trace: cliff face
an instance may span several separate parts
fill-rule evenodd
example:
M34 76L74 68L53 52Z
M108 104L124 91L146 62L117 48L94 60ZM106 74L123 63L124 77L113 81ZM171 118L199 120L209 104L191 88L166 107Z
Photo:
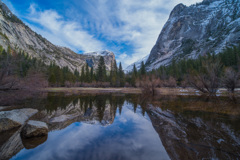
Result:
M182 4L177 5L172 11L168 20L162 30L155 45L151 51L148 60L146 61L147 69L150 70L155 69L162 65L166 65L171 62L172 59L179 60L185 58L196 58L200 55L204 55L208 52L212 53L213 52L218 53L222 51L226 46L237 45L240 41L240 1L236 0L204 0L203 2L192 6L188 7Z
M0 43L5 49L9 46L17 50L22 50L28 53L30 56L35 57L43 61L48 65L52 62L56 63L58 66L62 67L67 66L73 71L76 69L81 72L81 67L87 63L95 69L97 68L98 62L100 56L104 56L106 68L110 70L111 62L115 61L115 57L113 53L109 51L95 52L99 54L89 53L91 54L78 54L69 49L64 47L60 47L53 44L38 34L33 31L14 15L8 8L5 4L0 1Z

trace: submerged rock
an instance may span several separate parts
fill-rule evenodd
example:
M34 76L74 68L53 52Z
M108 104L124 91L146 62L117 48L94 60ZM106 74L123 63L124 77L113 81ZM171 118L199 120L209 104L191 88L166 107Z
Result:
M27 149L31 149L35 148L40 145L42 144L47 140L48 136L43 136L41 137L36 137L25 139L24 137L22 140L23 146Z
M14 128L19 127L25 123L29 118L38 112L38 110L34 109L15 109L17 110L5 111L0 112L0 132L6 131Z
M37 137L42 136L46 136L48 133L48 128L47 124L43 122L30 120L23 128L21 132L22 137L26 138Z

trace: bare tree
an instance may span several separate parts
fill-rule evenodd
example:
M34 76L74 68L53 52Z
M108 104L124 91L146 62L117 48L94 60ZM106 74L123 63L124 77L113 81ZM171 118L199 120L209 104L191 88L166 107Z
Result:
M155 94L155 90L158 86L159 88L161 83L162 83L160 79L160 78L157 77L153 75L151 77L147 76L146 76L141 80L138 79L136 85L138 86L136 87L141 87L143 91L144 94L146 95L150 95L154 96Z
M195 71L197 70L192 71L190 76L189 79L190 84L196 89L202 92L203 93L207 93L213 95L211 94L216 94L217 91L220 85L220 77L222 66L222 65L218 59L211 59L203 62L200 71Z
M223 78L222 79L222 83L224 87L226 87L229 92L234 93L234 91L237 85L239 77L239 73L234 70L235 69L228 67L230 68L226 68L224 74Z
M177 87L177 83L175 78L173 77L169 77L169 79L164 80L163 86L166 87L168 87L172 88Z

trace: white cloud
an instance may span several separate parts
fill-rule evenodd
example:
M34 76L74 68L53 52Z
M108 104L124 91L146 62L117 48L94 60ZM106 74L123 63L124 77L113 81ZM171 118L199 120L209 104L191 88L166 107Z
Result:
M113 2L110 0L101 1L103 0L95 0L89 3L89 7L87 8L94 24L95 29L100 32L110 40L127 43L133 46L133 53L124 53L117 55L118 60L122 62L124 68L136 61L144 57L149 54L156 41L159 34L163 26L167 20L171 11L178 3L182 3L188 5L196 3L202 0L191 0L193 1L185 0L147 0L149 1L141 0L124 0Z
M28 20L34 23L30 23L30 26L37 32L41 34L55 44L68 47L76 51L82 51L87 52L101 50L105 49L112 50L116 55L118 62L121 61L124 68L149 54L156 41L163 26L166 22L172 9L179 3L190 5L203 0L147 0L121 0L117 1L107 0L89 0L83 2L87 4L84 7L86 12L83 15L78 12L78 6L72 10L68 14L72 13L71 17L77 17L75 21L67 21L62 17L66 15L60 15L54 10L48 10L42 11L37 8L37 5L31 5L29 9L30 13ZM127 49L124 53L120 53L120 49L125 46L133 49ZM107 46L109 42L113 42L116 44L122 44L119 46ZM79 5L82 5L82 2L78 2ZM131 54L127 51L131 50Z
M30 10L30 14L27 19L33 23L39 24L37 25L30 25L35 31L41 34L55 44L68 47L76 51L81 50L85 52L89 52L98 50L102 50L104 47L104 43L98 40L92 35L90 34L86 31L82 29L80 24L76 22L71 21L67 21L55 11L53 10L38 11L36 5L31 5L29 9Z

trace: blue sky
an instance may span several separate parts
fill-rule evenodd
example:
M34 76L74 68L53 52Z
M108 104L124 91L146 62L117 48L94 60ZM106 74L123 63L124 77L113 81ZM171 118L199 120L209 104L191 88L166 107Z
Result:
M158 37L159 34L163 26L167 20L171 11L177 4L182 3L189 6L203 0L56 0L2 0L12 11L32 29L46 38L54 44L61 46L68 47L78 53L106 50L114 51L118 62L122 62L124 68L149 54Z

